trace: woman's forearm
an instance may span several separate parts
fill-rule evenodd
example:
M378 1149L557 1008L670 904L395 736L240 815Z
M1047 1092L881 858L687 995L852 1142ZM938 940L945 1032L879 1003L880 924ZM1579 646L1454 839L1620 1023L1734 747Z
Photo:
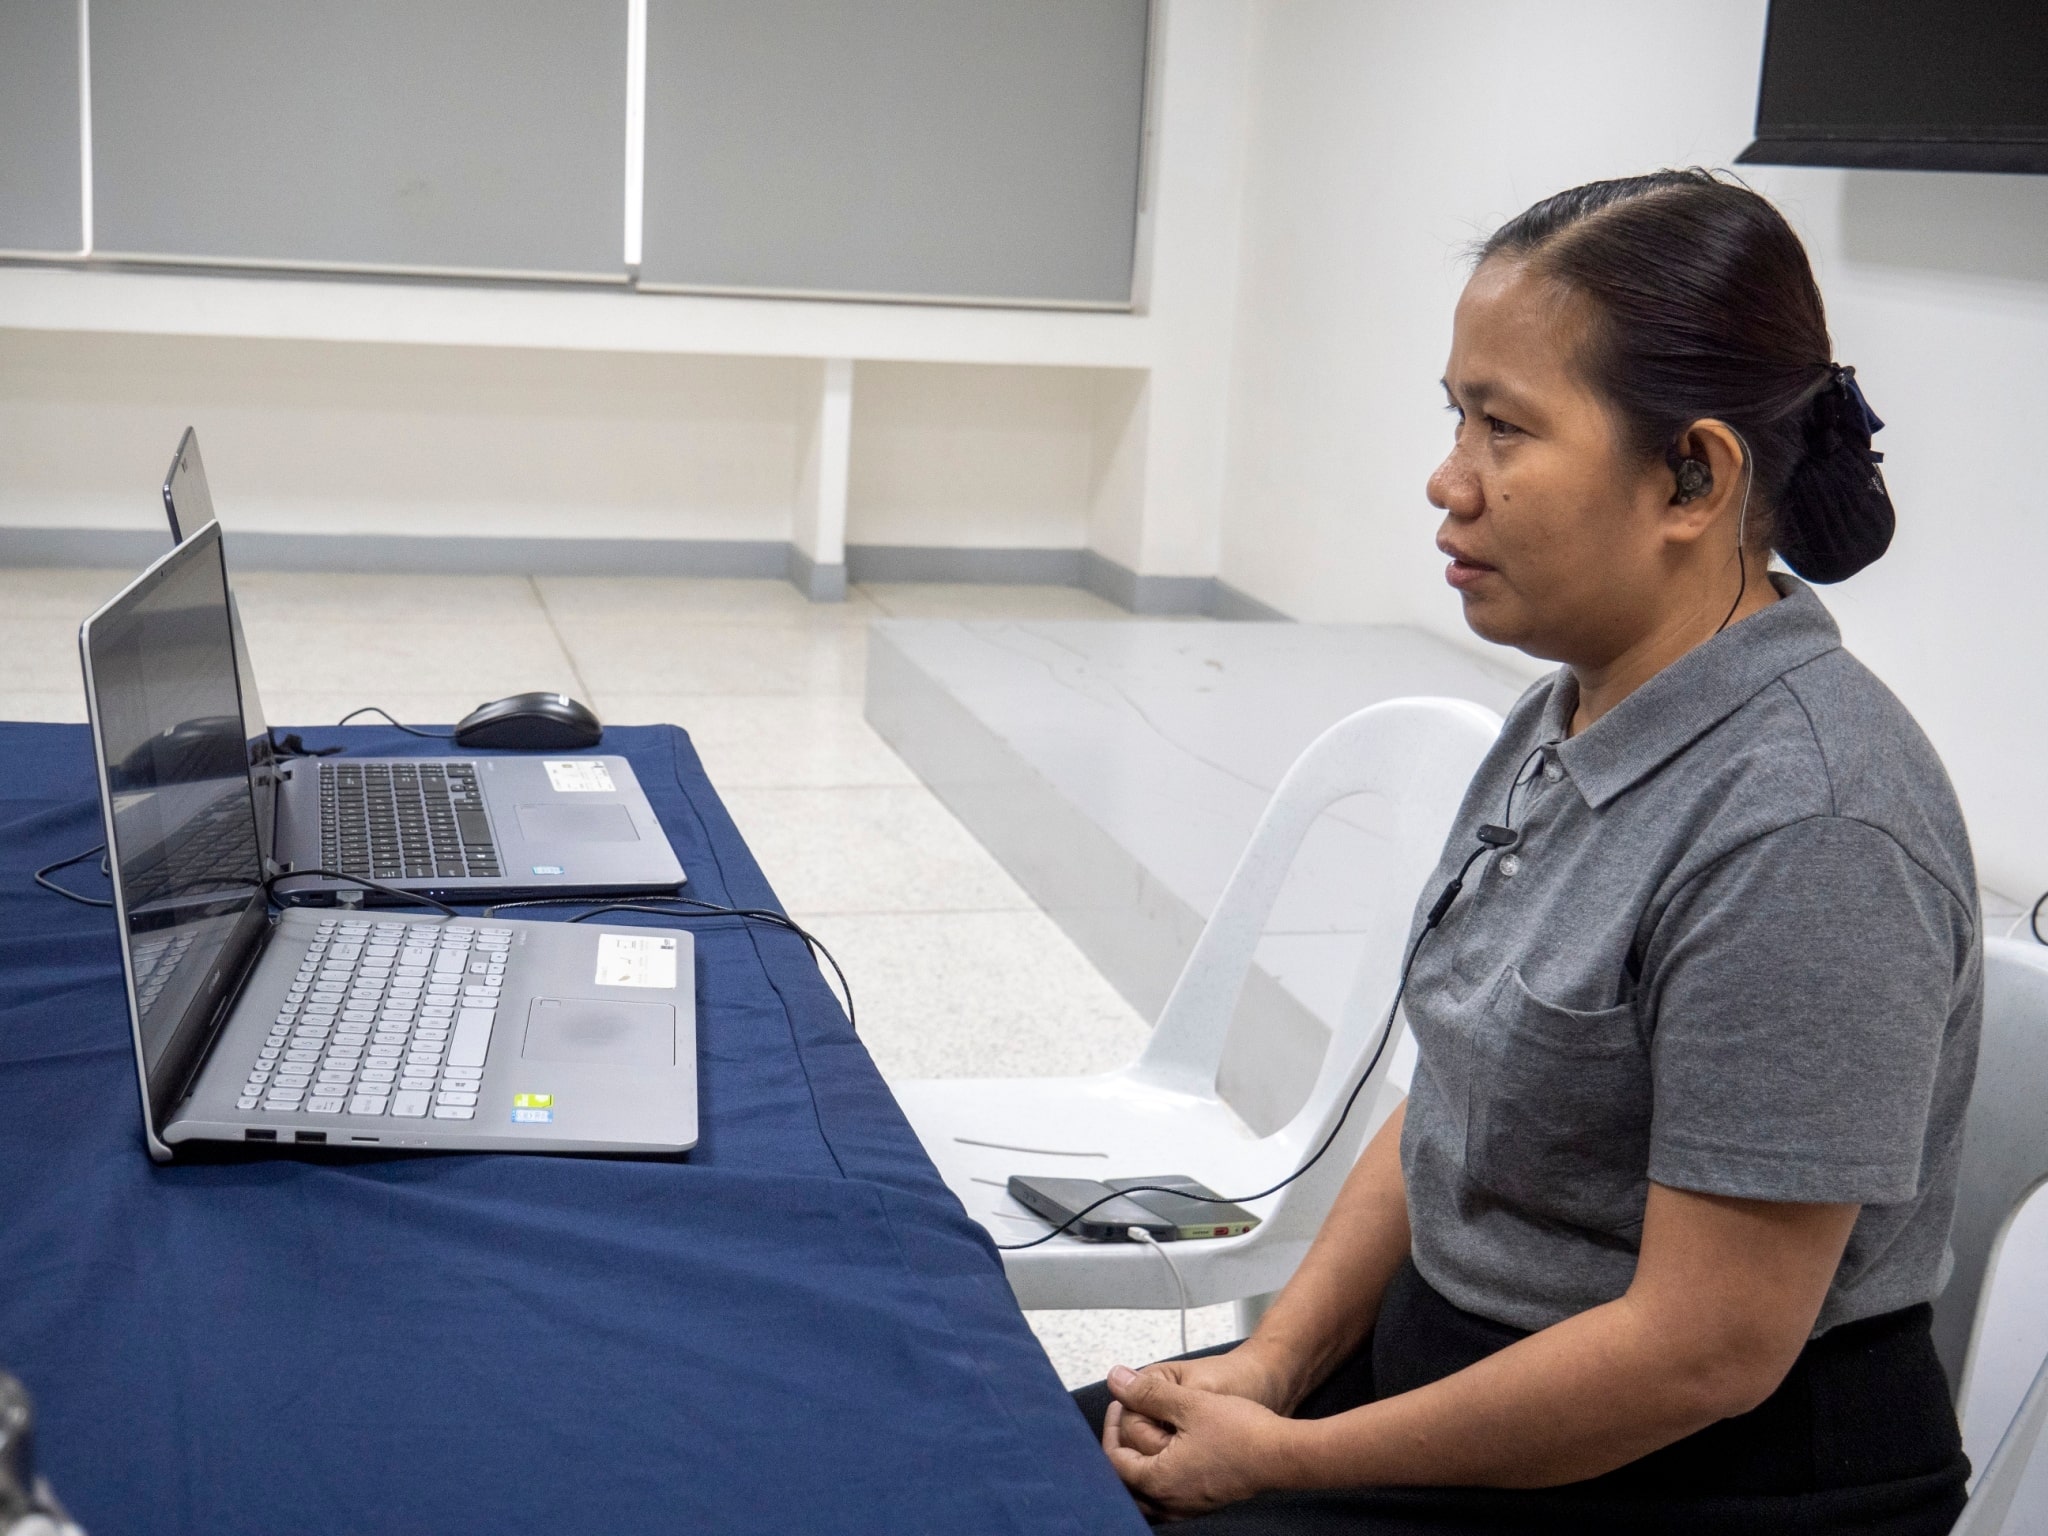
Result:
M1310 1488L1379 1485L1550 1486L1602 1474L1703 1428L1727 1412L1699 1385L1675 1372L1668 1342L1624 1299L1587 1311L1428 1386L1327 1418L1288 1423L1277 1485Z
M1268 1360L1270 1368L1288 1384L1287 1407L1294 1405L1362 1342L1375 1320L1385 1288L1409 1252L1410 1234L1399 1147L1405 1102L1396 1109L1356 1161L1308 1253L1244 1347Z
M1635 1283L1624 1296L1571 1317L1430 1385L1329 1418L1277 1425L1276 1485L1306 1487L1385 1485L1549 1486L1600 1475L1758 1404L1779 1385L1807 1339L1856 1217L1855 1206L1790 1205L1690 1194L1652 1185Z

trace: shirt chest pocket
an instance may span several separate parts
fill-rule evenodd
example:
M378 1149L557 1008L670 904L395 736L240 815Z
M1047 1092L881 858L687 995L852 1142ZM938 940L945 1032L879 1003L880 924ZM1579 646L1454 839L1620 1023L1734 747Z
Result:
M1473 1033L1467 1091L1465 1160L1467 1177L1527 1214L1626 1238L1639 1232L1643 1214L1652 1105L1649 1065L1631 1004L1585 1013L1540 1000L1511 965L1504 970Z

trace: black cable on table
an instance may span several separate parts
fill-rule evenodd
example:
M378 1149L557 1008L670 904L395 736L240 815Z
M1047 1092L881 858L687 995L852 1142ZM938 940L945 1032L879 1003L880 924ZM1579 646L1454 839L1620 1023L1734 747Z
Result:
M360 715L373 714L381 716L392 726L415 737L439 740L454 740L454 733L429 731L413 727L400 722L387 711L378 706L365 706L349 712L336 724L345 725Z
M452 919L463 915L454 907L422 892L409 890L372 879L346 874L321 867L305 867L283 871L267 878L264 883L266 894L281 906L303 908L313 905L309 902L292 900L287 896L279 896L274 889L276 881L302 877L320 877L342 881L379 893L403 903L431 906Z
M2048 892L2044 892L2033 905L2029 918L2029 928L2037 942L2048 946L2048 936L2044 936L2041 926L2041 920L2044 908L2048 906Z
M105 852L105 844L100 844L75 855L48 864L35 871L33 877L35 884L78 904L99 908L111 908L114 904L110 898L97 898L73 891L48 878L57 871ZM103 874L107 872L104 858L100 869Z
M732 917L779 927L802 939L830 968L840 987L850 1028L858 1033L854 1002L850 985L842 968L823 943L783 913L765 909L734 908L677 894L648 897L640 900L605 901L600 898L555 897L531 898L494 904L485 908L486 919L504 911L542 906L585 905L590 909L566 920L579 923L609 912L635 912L675 918L695 915ZM674 903L693 909L689 912L676 912L673 908L653 905L656 901Z

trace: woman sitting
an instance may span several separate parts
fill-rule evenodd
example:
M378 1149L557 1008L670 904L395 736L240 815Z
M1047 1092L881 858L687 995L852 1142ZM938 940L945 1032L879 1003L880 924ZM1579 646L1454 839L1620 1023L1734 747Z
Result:
M1945 1532L1962 1506L1967 1465L1928 1324L1941 1285L1982 1006L1977 888L1963 820L1939 759L1904 707L1850 654L1811 587L1767 569L1773 551L1807 581L1836 582L1883 553L1893 525L1861 390L1833 358L1820 297L1800 242L1771 204L1742 186L1692 170L1593 184L1539 202L1488 240L1457 308L1446 376L1456 440L1427 487L1468 623L1481 636L1563 664L1521 698L1473 782L1417 917L1404 1008L1420 1050L1410 1098L1361 1154L1305 1261L1250 1338L1230 1350L1161 1363L1078 1394L1116 1468L1147 1512L1214 1532ZM1425 939L1426 906L1476 851L1478 868ZM1509 848L1474 841L1487 824L1513 829Z

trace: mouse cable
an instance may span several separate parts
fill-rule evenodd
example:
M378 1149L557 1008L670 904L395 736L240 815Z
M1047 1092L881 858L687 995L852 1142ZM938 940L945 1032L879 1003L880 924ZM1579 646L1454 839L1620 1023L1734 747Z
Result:
M636 901L607 902L599 898L555 897L507 901L485 908L487 918L509 910L542 906L585 905L591 909L565 920L577 924L610 912L636 912L669 917L716 916L733 917L779 927L797 936L829 966L840 987L849 1026L858 1034L853 995L844 970L820 940L782 913L770 910L731 907L679 895L655 895ZM652 905L657 901L681 904L693 910L679 912L670 907Z
M1130 1240L1148 1245L1155 1251L1166 1265L1173 1279L1179 1298L1179 1319L1180 1351L1182 1355L1188 1354L1187 1316L1189 1307L1187 1290L1177 1265L1165 1246L1142 1226L1133 1225L1127 1229L1127 1236Z
M1121 1196L1150 1192L1173 1194L1210 1204L1244 1204L1273 1194L1307 1174L1332 1147L1392 1038L1395 1023L1412 969L1420 950L1454 903L1473 864L1484 856L1516 846L1520 837L1507 827L1488 825L1480 830L1481 846L1470 854L1456 876L1439 892L1402 964L1396 989L1371 1055L1331 1129L1315 1152L1301 1166L1261 1191L1237 1196L1202 1195L1171 1186L1134 1184L1093 1201L1072 1213L1064 1222L1040 1236L1023 1242L992 1245L1000 1252L1027 1250L1058 1237L1094 1210ZM1523 770L1543 749L1539 747L1524 763ZM1511 785L1509 803L1511 809L1513 790Z
M78 904L100 908L111 908L114 904L111 899L93 897L66 888L49 877L60 870L98 855L102 855L101 874L108 873L104 856L105 844L100 844L78 854L50 863L35 871L33 877L35 884Z
M416 737L439 740L454 740L454 733L424 730L407 725L399 721L387 711L378 706L363 706L344 715L337 725L346 725L359 716L366 714L379 715L391 725L401 731Z
M2048 892L2044 892L2033 905L2028 920L2029 929L2037 942L2048 946L2048 935L2044 935L2040 924L2044 908L2048 906Z
M265 730L274 756L278 759L313 758L332 756L344 752L344 747L336 746L314 749L306 747L301 737L295 733L287 733L280 738L273 727Z
M280 895L273 889L277 881L308 876L317 876L340 881L382 894L402 903L433 907L449 918L459 918L463 915L453 906L418 891L411 891L368 878L349 875L321 867L298 867L269 876L264 881L265 893L280 907L306 909L327 904L292 899L290 894ZM355 909L350 916L359 918L361 909ZM330 910L343 911L350 910L336 906Z

